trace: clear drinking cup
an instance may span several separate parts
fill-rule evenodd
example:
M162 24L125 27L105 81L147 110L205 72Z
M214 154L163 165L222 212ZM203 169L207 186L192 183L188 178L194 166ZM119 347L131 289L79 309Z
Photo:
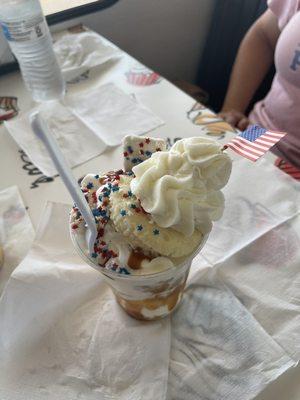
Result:
M84 235L71 231L71 238L76 250L84 261L89 265L101 273L104 279L111 288L120 306L131 316L140 320L154 320L162 318L170 314L179 304L181 300L193 258L198 254L205 244L208 235L204 236L202 241L197 250L181 264L163 271L145 275L124 275L104 268L95 264L89 255Z

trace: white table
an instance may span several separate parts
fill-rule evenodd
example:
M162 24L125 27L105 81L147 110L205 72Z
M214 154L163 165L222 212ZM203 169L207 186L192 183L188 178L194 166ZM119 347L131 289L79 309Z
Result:
M151 136L166 137L172 142L179 137L206 135L213 137L222 143L226 143L234 134L231 129L220 120L209 110L197 104L194 99L182 92L165 79L159 78L151 84L144 86L131 84L135 77L137 61L125 53L123 59L114 65L102 70L101 74L90 71L77 83L70 84L67 89L72 92L103 84L112 81L127 93L133 94L165 121L165 125L151 132ZM1 152L0 165L1 171L0 190L12 185L18 186L34 226L36 227L40 216L47 201L70 203L72 202L59 176L53 179L44 177L30 162L25 154L21 151L2 125L0 129L0 146ZM295 400L300 398L300 366L287 372L256 398L260 400L280 400L284 399ZM74 169L74 174L78 178L90 172L98 173L102 168L106 170L118 168L122 166L121 147L116 147L109 150L97 157ZM19 73L13 73L0 78L0 90L1 96L14 96L18 98L18 107L23 111L29 109L33 104L24 86ZM230 130L224 133L224 127Z

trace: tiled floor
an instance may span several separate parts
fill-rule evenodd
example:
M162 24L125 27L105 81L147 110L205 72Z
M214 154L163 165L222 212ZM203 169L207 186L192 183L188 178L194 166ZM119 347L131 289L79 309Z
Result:
M98 1L99 0L40 0L43 10L45 15L47 15L66 10L75 7L94 2Z

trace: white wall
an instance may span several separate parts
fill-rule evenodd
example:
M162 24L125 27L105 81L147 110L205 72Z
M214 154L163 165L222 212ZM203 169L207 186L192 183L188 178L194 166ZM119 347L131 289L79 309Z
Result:
M73 21L81 22L103 35L127 52L169 79L182 79L193 82L195 78L210 22L215 0L121 0L115 6L97 13L79 18Z
M127 52L169 79L181 79L193 82L196 76L200 59L205 41L215 0L120 0L117 4L108 9L72 20L54 27L55 30L81 22L103 35Z

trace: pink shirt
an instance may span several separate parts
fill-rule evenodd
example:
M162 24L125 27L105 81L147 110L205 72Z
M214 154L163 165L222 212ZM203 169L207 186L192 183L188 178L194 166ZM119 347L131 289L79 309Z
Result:
M273 148L275 153L300 168L300 0L269 0L268 5L270 9L278 18L278 25L281 31L275 50L275 59L276 73L270 90L267 96L261 101L255 104L254 108L249 117L252 122L257 123L268 129L288 132L285 138L280 141L277 146Z

